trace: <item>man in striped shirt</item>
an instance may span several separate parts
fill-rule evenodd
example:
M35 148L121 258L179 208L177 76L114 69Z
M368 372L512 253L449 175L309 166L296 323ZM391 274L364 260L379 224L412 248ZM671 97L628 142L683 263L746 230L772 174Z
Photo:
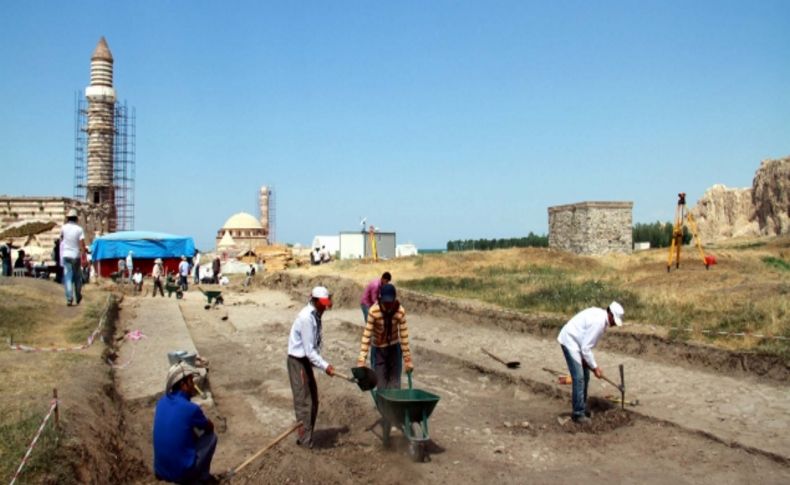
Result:
M371 355L371 365L377 376L377 388L381 389L392 388L400 388L400 378L403 364L407 373L412 371L413 367L409 343L408 329L405 310L396 297L396 290L394 285L388 283L381 286L377 303L370 308L361 342L360 353L358 359L358 366L364 366L369 350Z

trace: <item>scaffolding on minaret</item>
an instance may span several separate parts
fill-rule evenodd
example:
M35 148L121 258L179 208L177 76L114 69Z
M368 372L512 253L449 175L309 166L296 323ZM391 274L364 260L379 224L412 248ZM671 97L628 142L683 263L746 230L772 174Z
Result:
M116 102L114 106L113 169L114 198L116 213L116 225L115 230L120 231L134 230L136 151L136 110L125 102ZM75 92L74 162L74 178L73 195L75 199L88 202L87 197L87 146L88 104L81 92Z

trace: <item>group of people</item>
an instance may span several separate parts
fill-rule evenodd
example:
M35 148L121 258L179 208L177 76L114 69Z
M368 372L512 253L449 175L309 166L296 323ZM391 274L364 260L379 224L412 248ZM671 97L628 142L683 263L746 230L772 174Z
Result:
M195 392L193 380L198 371L182 363L172 367L168 375L167 393L157 404L154 425L154 467L158 478L184 483L194 480L210 480L210 465L217 443L212 424L197 406L188 400ZM366 286L360 301L365 326L361 338L357 366L362 367L368 364L375 371L378 389L400 388L402 372L411 373L414 368L409 342L409 334L405 309L399 300L390 272L385 272ZM321 351L323 344L322 317L333 305L331 293L325 286L317 286L312 289L309 300L296 316L289 333L286 366L292 392L295 417L300 424L296 445L309 449L313 449L319 402L318 390L313 368L317 368L332 377L335 373L334 366L323 357ZM584 424L591 422L591 414L587 408L587 394L590 372L598 378L603 378L603 372L597 364L592 351L608 327L623 325L624 308L614 300L607 308L589 308L578 313L564 325L557 338L572 378L572 418L575 423ZM384 420L384 434L388 435L392 424Z
M327 263L331 261L331 256L329 251L324 244L319 248L317 247L312 250L310 254L311 264L316 265L323 264Z

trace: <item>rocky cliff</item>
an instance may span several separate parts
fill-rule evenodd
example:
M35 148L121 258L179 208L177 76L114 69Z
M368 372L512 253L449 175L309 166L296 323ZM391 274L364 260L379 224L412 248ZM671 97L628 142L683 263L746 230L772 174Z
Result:
M708 189L691 212L697 222L699 234L703 243L717 241L731 237L790 234L790 158L763 161L756 173L751 188L729 188L718 183Z

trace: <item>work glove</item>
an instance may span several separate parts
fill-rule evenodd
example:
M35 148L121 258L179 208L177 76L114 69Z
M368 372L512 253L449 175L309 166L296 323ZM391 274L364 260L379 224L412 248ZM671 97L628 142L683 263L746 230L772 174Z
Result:
M406 373L410 373L412 372L414 368L411 360L408 360L404 361L404 368Z
M334 368L330 363L326 369L326 374L330 376L334 376Z

